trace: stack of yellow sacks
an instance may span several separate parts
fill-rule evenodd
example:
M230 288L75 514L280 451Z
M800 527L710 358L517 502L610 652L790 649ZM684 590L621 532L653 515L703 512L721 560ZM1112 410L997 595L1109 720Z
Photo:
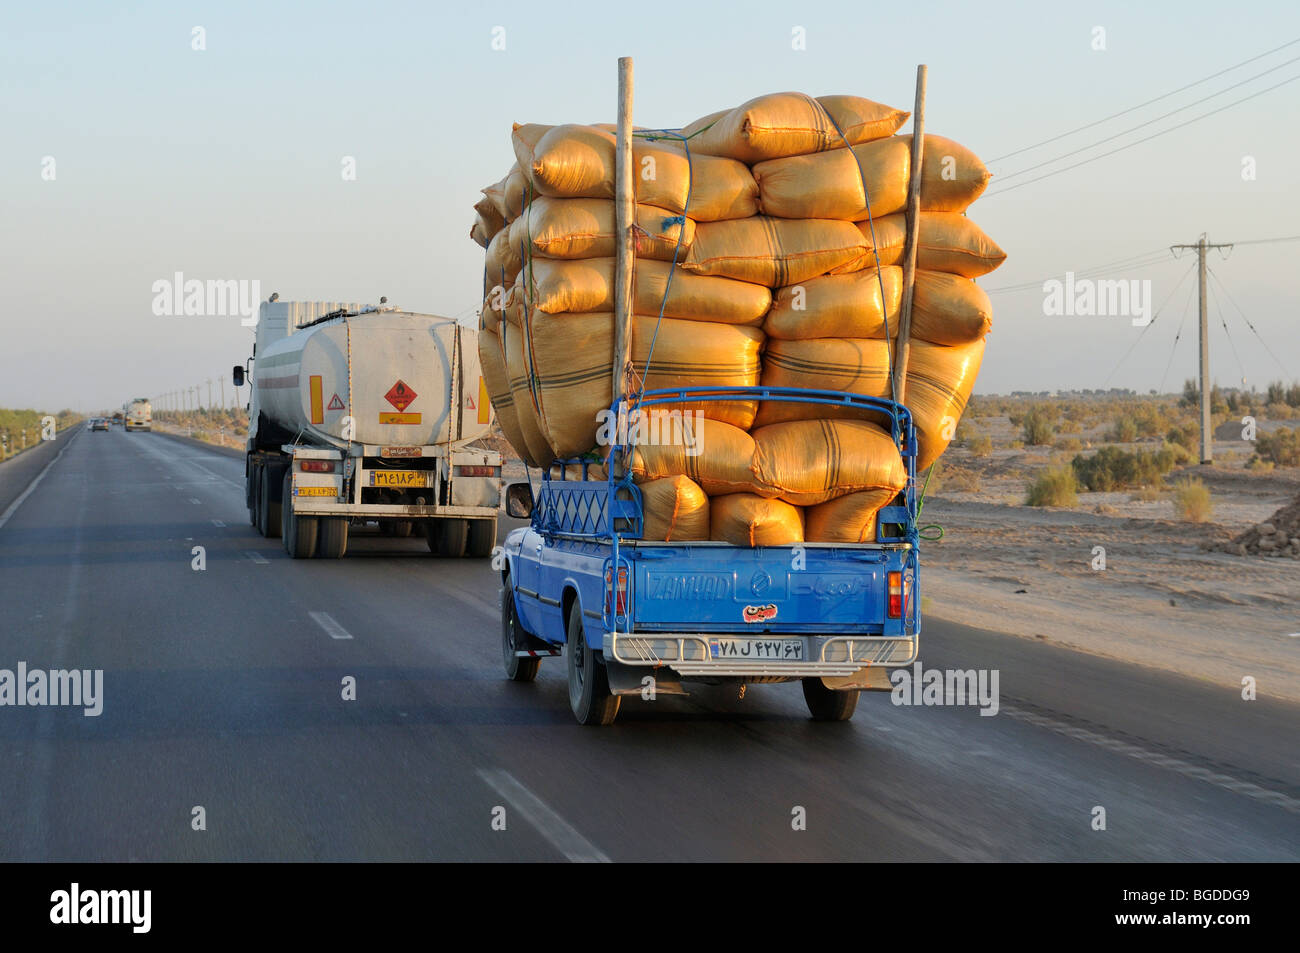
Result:
M898 330L912 137L896 134L909 114L859 97L779 93L695 121L674 137L638 129L632 142L636 211L631 350L637 388L761 385L829 389L890 398L890 361ZM515 125L512 139L517 163L501 181L483 190L470 236L487 250L479 346L485 379L504 434L527 464L538 466L594 451L602 456L611 393L615 254L615 138L612 126ZM647 428L659 439L639 442L629 463L645 499L646 539L727 541L746 546L875 539L875 515L907 482L902 458L879 417L818 404L705 400L678 406L688 424ZM919 435L918 473L945 450L971 392L992 320L989 300L972 280L998 267L1006 254L963 213L986 187L990 175L975 154L951 140L927 134L921 176L919 235L906 395Z

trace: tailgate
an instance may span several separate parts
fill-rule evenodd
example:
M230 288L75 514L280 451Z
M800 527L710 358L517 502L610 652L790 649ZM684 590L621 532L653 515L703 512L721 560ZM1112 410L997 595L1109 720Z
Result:
M660 549L640 546L632 557L634 584L632 591L633 625L637 630L783 632L848 632L878 629L884 624L887 564L899 569L904 552L873 548L768 547L751 549L704 546L677 546Z

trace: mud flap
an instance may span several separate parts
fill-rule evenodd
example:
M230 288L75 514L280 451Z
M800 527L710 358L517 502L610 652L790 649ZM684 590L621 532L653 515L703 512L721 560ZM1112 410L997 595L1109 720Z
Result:
M889 677L891 669L881 666L867 666L848 676L823 677L822 681L826 688L834 690L851 690L892 691L893 685Z
M610 660L606 657L605 666L610 690L613 695L641 695L649 700L650 693L685 696L689 694L682 686L678 675L668 667L632 666Z

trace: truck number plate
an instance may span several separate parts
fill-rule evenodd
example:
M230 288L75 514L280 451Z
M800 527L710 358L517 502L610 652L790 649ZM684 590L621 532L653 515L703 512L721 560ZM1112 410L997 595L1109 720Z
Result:
M294 488L294 495L301 497L324 497L337 498L338 492L334 487L308 486L300 486Z
M430 479L433 471L411 470L375 470L370 472L370 486L377 487L407 488L412 487L426 487L431 485Z
M717 638L709 639L711 657L715 659L733 659L787 661L804 661L804 645L802 639Z

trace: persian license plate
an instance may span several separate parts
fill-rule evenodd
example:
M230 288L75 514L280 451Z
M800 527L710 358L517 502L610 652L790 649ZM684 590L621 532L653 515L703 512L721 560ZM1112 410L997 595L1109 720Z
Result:
M337 498L338 492L334 487L308 486L300 486L294 488L294 492L295 496L304 497L322 497Z
M408 488L426 487L432 485L430 480L434 471L414 470L372 470L370 474L370 486L375 487Z
M804 642L800 639L719 638L709 639L711 657L720 660L734 659L743 660L787 661L804 661Z

